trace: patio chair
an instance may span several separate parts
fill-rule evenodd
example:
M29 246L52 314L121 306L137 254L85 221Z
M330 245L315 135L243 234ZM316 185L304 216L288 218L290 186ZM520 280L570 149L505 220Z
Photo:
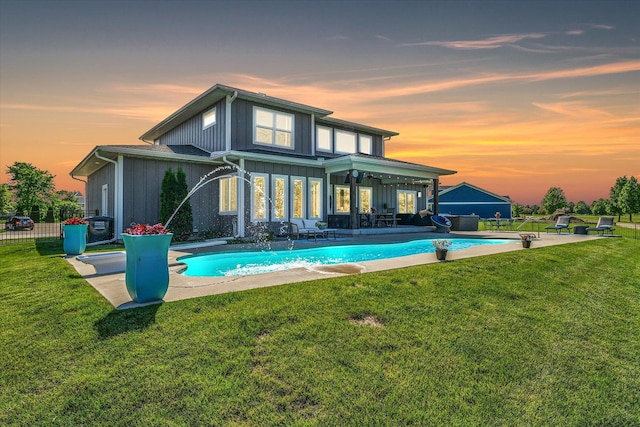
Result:
M449 233L451 228L451 221L447 218L439 215L435 215L431 217L431 221L432 223L436 228L435 232L442 233Z
M594 231L600 234L613 234L613 227L614 217L610 216L603 217L599 217L598 221L595 227L589 227L586 229L587 233L591 231Z
M559 216L555 225L553 225L545 227L546 231L547 229L547 233L551 230L556 230L557 233L562 233L563 229L570 233L571 226L570 228L570 216Z

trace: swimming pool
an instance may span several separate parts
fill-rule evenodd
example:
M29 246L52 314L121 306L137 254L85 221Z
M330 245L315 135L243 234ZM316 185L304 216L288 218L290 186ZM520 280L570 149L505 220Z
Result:
M304 267L311 268L323 265L329 265L394 258L425 253L434 253L435 249L430 239L397 243L337 246L300 249L260 251L226 252L192 255L178 258L178 261L183 263L188 267L181 273L187 276L200 277L215 277L252 275ZM450 251L466 249L474 246L503 244L514 241L507 239L451 239Z

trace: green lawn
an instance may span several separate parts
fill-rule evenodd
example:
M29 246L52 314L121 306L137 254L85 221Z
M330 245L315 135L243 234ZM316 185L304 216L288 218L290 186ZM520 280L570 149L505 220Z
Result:
M640 240L611 238L382 272L344 277L207 297L124 311L116 311L63 259L60 243L0 247L0 348L0 425L90 426L299 425L374 426L387 425L640 426Z

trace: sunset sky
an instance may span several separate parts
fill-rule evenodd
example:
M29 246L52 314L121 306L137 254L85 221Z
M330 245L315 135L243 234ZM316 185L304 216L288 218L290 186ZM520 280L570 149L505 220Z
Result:
M539 204L549 187L561 187L570 201L605 199L618 176L640 176L640 1L534 1L134 1L68 1L0 0L0 182L7 183L6 168L18 160L53 173L57 189L84 191L84 185L68 174L96 145L141 143L139 136L217 82L333 111L331 116L401 133L386 144L388 157L459 171L443 180L445 186L465 181L525 204Z

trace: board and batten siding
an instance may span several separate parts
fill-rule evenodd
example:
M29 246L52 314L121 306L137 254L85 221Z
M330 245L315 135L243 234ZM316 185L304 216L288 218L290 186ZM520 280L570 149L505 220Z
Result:
M106 215L112 217L114 216L115 202L114 198L115 190L115 165L111 163L107 163L102 168L90 175L87 179L85 205L85 210L94 212L97 210L101 216ZM107 213L102 211L102 189L105 183L108 187Z
M209 152L222 151L226 150L225 143L225 125L226 103L224 100L215 104L216 110L216 124L203 130L203 113L214 107L210 106L191 118L163 135L159 139L160 145L193 145Z
M123 174L123 195L124 201L123 226L127 227L132 223L145 223L154 224L160 221L160 196L165 172L170 168L176 173L179 167L185 172L188 190L192 189L200 181L201 177L214 170L219 166L214 165L132 158L125 158ZM214 228L218 225L218 194L219 190L218 181L215 180L196 191L189 200L192 208L193 222L194 229L201 231Z

